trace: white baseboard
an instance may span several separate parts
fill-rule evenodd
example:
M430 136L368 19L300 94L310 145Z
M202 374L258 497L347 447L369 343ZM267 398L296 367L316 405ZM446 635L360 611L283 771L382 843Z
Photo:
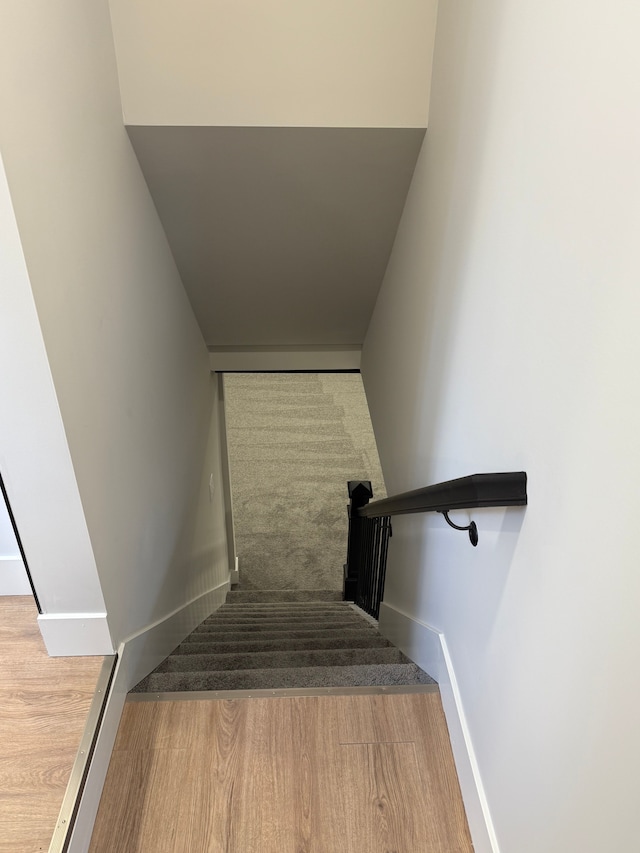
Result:
M226 580L182 606L166 616L126 639L122 645L126 650L126 658L129 671L127 691L134 686L172 652L193 629L224 603L229 587L229 581Z
M431 627L411 617L405 613L383 602L380 609L379 631L438 682L464 804L475 853L499 853L499 848L481 778L454 671L444 635Z
M108 627L106 613L63 613L61 614L42 614L38 616L38 624L49 656L83 656L112 655L115 651Z
M201 622L224 602L230 584L226 581L134 635L121 644L118 653L118 660L95 748L79 806L67 853L84 853L88 850L100 800L120 720L128 691L170 654L181 641Z
M0 556L0 596L32 595L32 591L23 562L20 557L14 557Z
M235 555L234 562L234 569L230 571L229 575L229 579L230 585L238 585L240 582L239 561L239 557Z

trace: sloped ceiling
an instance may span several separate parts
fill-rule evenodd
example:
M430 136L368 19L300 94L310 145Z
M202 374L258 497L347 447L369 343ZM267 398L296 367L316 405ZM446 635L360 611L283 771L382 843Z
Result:
M326 128L129 126L128 130L206 342L209 346L320 345L362 344L384 273L424 134L425 128Z

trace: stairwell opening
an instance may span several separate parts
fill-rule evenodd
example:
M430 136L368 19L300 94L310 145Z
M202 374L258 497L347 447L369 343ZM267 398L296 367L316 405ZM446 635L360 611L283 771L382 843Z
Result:
M310 590L341 591L347 539L347 481L355 479L371 480L376 499L387 495L360 373L299 373L224 373L224 398L236 552L239 559L239 580L242 590Z

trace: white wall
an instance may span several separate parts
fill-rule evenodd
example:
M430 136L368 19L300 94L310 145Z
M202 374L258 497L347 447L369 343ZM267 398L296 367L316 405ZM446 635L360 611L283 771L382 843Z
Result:
M74 472L31 288L3 164L0 160L0 334L0 469L18 527L40 604L45 613L104 613L105 606ZM109 653L113 647L108 631L103 632L102 643L93 648L94 653Z
M0 595L31 595L31 589L7 509L3 500L0 497Z
M3 500L0 500L0 558L3 556L12 557L19 556L19 551L18 547L7 509Z
M271 0L267 4L259 0L163 0L110 0L126 124L368 127L425 127L428 110L428 94L437 0L305 0Z
M65 0L54 5L40 0L4 4L11 25L0 29L0 144L35 302L90 540L86 570L94 559L115 644L227 577L222 508L208 500L209 473L219 476L216 434L210 432L216 390L208 367L208 355L123 124L107 0ZM22 359L13 359L11 375L2 372L0 393L18 421L30 423L30 439L21 450L38 446L38 427L28 420L19 388L27 367ZM88 598L78 591L79 601L61 605L58 595L69 587L63 571L52 564L39 573L52 582L43 602L48 613L79 610ZM3 450L2 468L8 490L21 487L15 446ZM13 505L30 564L30 537L22 532L30 507Z
M640 507L640 336L637 329L640 312L640 60L637 49L640 7L625 2L609 15L594 1L547 4L526 0L452 0L440 4L428 132L363 352L363 373L389 494L476 472L525 469L529 475L529 508L470 512L479 524L480 544L476 550L438 516L399 518L394 526L385 603L445 632L501 853L558 853L632 849L636 845L640 734L637 723L638 603L640 595L636 533Z

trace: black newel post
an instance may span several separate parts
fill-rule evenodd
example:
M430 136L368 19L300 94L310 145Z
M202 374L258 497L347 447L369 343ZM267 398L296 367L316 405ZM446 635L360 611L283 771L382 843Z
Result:
M373 494L370 481L348 481L348 492L350 500L348 507L348 515L349 523L348 532L347 561L344 567L343 600L348 601L355 601L359 574L364 551L364 528L366 519L360 518L357 513L358 509L368 504Z

